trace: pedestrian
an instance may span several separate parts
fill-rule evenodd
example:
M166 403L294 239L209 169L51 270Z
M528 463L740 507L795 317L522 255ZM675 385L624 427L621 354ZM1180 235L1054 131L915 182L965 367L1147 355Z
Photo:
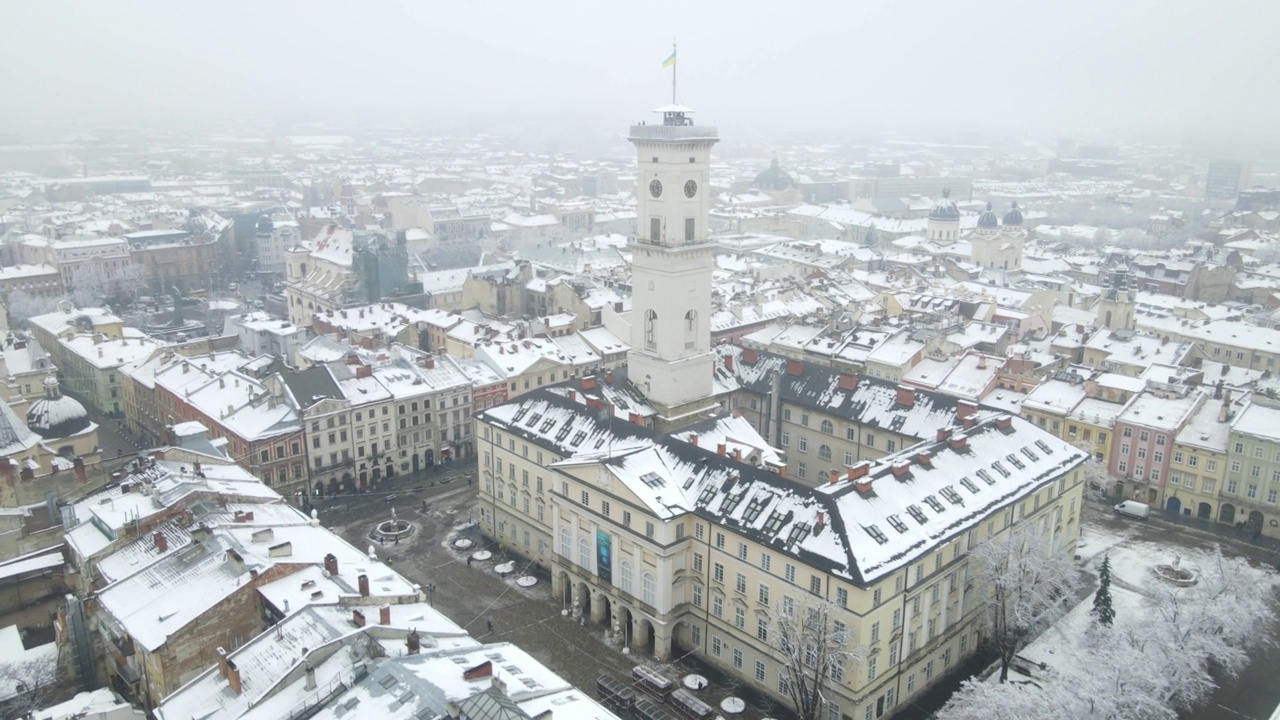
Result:
M468 556L466 559L467 566L470 567L472 562L472 557Z
M427 508L427 504L425 500L423 501L422 502L422 512L426 512Z
M397 536L394 541L394 545L397 546L398 546L400 538Z
M493 632L493 625L491 620L486 620L487 628L487 632L490 634L494 633Z

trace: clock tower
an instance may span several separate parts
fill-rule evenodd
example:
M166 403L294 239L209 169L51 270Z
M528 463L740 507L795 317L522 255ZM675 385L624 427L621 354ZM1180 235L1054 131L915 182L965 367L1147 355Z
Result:
M656 109L662 123L633 125L628 138L637 149L637 229L630 242L633 295L628 377L659 413L658 430L669 431L699 419L705 411L716 411L719 403L712 397L714 360L710 345L711 283L714 266L714 247L707 239L710 205L709 168L711 147L719 140L716 127L694 125L691 109L675 104Z

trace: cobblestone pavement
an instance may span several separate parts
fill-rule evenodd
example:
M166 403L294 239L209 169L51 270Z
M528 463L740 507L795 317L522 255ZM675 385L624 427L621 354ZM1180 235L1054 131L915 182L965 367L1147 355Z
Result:
M533 588L518 587L513 580L524 573L520 562L508 580L493 571L500 558L466 564L466 554L447 545L459 533L481 545L483 541L474 528L457 530L468 521L468 512L475 498L473 487L438 488L396 498L398 517L418 524L420 530L399 545L377 546L379 557L390 559L395 570L424 588L435 587L428 595L436 607L482 642L514 642L593 698L595 679L604 672L628 681L635 664L650 665L677 682L686 674L702 670L655 661L653 657L623 654L617 644L606 640L604 626L588 622L583 626L562 615L562 604L551 596L549 582L542 576ZM341 523L332 528L362 550L370 544L367 534L375 523L391 516L384 498L357 499L330 515ZM726 687L715 685L697 694L714 707L730 693ZM752 706L736 718L753 720L767 714ZM432 508L423 514L420 504L426 500ZM327 513L320 516L328 523Z

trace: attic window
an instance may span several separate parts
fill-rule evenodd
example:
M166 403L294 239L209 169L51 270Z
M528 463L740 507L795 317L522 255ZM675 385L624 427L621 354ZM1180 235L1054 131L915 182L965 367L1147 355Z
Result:
M571 429L571 425L567 421L564 426L560 429L555 438L556 442L563 442L568 435Z
M883 545L888 543L888 538L878 527L874 525L865 526L864 529L878 544Z
M648 472L640 477L641 481L648 486L652 488L658 488L665 487L665 482L663 478L654 472Z
M551 430L554 426L555 421L553 417L548 417L543 423L540 429L540 432L545 434Z
M940 489L940 494L949 502L956 505L962 505L963 501L953 487L948 485Z
M977 476L981 479L988 485L994 485L994 481L988 472L984 469L980 469L976 471Z
M529 408L527 407L521 407L515 414L512 421L517 423L521 421L525 416L528 412Z
M805 523L797 523L792 527L787 540L788 546L803 542L809 536L811 529L809 525Z
M1041 440L1037 440L1035 444L1042 451L1047 455L1052 455L1053 451L1049 445L1045 441Z
M526 426L531 427L535 426L542 417L541 413L534 413L529 419L526 423Z
M377 683L385 689L389 689L397 684L398 680L395 676L388 674L380 680Z
M1039 460L1039 456L1034 453L1029 447L1022 447L1021 450L1022 454L1034 462Z
M945 511L944 506L932 495L924 497L924 501L936 512L941 513Z
M965 477L960 479L960 483L969 491L975 495L978 491L977 487L969 478Z
M770 537L775 536L781 529L787 520L787 516L780 512L774 511L770 516L764 527L764 532Z
M1011 453L1006 456L1006 460L1012 464L1015 468L1020 469L1024 469L1025 467L1024 463L1014 454Z
M916 521L922 525L927 522L927 518L919 507L919 506L912 504L907 506L907 511Z
M744 521L747 523L754 523L762 513L763 510L771 500L772 496L766 494L753 498L749 504L744 514Z
M469 661L468 658L459 656L451 659L455 664L462 665L467 665Z
M905 533L909 530L907 526L897 514L887 516L887 520L894 529L900 533Z
M1006 478L1010 477L1011 473L998 461L992 462L992 467L999 473Z
M699 504L704 506L709 503L716 493L717 487L715 483L709 482L699 495L698 504Z
M514 675L515 674L520 674L521 672L519 667L513 664L509 665L502 666L503 670Z
M533 689L539 687L539 683L537 681L530 677L525 676L520 678L521 682L528 688Z
M485 654L485 657L490 660L496 662L505 662L505 658L503 656L500 652L491 653Z
M575 447L579 445L586 437L586 431L577 431L569 444Z

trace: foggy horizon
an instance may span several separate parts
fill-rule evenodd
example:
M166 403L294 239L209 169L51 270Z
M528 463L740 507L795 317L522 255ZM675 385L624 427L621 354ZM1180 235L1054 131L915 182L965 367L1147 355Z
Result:
M650 117L647 111L671 100L671 74L660 66L678 40L679 101L698 109L698 120L751 133L807 133L983 142L996 136L1051 140L1056 137L1178 143L1227 152L1273 152L1269 130L1280 122L1280 102L1261 80L1280 54L1271 36L1280 5L1245 1L1226 8L1191 2L1058 2L1034 4L994 0L978 4L819 3L790 9L764 4L657 2L637 8L569 1L547 6L520 4L438 4L226 3L199 8L150 2L10 4L0 15L15 32L0 50L0 61L13 68L0 127L25 140L64 128L103 126L284 128L386 126L468 131L593 132Z

